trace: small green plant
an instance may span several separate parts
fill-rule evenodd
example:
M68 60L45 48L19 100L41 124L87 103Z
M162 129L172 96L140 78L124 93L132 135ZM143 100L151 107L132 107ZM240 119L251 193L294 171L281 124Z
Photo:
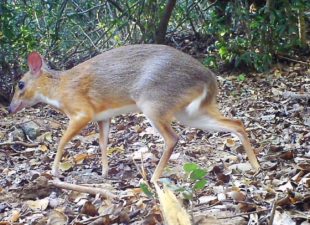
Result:
M208 56L204 59L203 63L206 67L215 68L217 68L218 67L217 60L215 56Z
M196 192L203 189L206 186L207 182L206 176L207 172L205 169L203 169L198 165L194 163L186 163L182 166L186 174L187 182L189 184L182 184L180 185L173 182L168 178L161 178L160 181L163 184L171 190L182 195L184 199L188 200L192 200L195 193ZM141 182L140 187L144 194L151 198L155 198L155 194L150 188L147 184Z
M206 177L207 171L203 169L198 165L194 163L185 163L183 166L183 170L185 171L187 179L187 184L181 184L181 185L173 183L170 179L166 178L160 179L161 182L168 187L168 188L176 193L180 193L185 200L192 200L196 191L202 190L206 185L207 183Z
M189 184L185 184L177 185L173 183L168 179L161 179L162 182L170 189L175 192L176 192L180 193L183 197L184 199L188 200L192 200L195 193L196 192L203 189L206 185L207 183L206 176L207 170L203 169L198 165L194 163L186 163L182 166L186 174L187 182Z
M241 82L245 81L246 77L244 73L243 73L239 74L239 75L237 79L240 83Z
M205 178L207 171L204 169L200 168L197 164L193 163L187 163L185 164L184 164L183 168L187 175L189 179L193 184L193 190L200 190L204 188L207 183L207 181Z
M148 185L144 183L140 183L140 187L144 194L146 194L149 198L153 198L154 197L154 193L151 191L150 190Z

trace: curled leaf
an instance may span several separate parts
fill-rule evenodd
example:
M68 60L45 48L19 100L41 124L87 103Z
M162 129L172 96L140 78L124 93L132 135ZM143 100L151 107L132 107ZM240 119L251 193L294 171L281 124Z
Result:
M44 210L48 207L49 201L49 199L47 198L43 198L45 199L41 199L33 201L32 200L26 201L26 203L29 207L30 208L33 210Z
M12 212L10 221L13 222L17 222L19 220L20 216L20 212L16 210L13 210Z
M63 213L56 210L55 210L51 212L48 219L47 225L66 225L68 221L68 217Z

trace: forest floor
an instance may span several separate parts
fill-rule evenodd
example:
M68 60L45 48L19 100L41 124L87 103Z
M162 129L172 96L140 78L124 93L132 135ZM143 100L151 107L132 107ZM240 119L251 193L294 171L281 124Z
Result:
M172 125L180 137L180 140L169 162L169 167L165 170L162 181L173 191L191 217L194 224L230 225L255 224L292 225L297 224L308 225L310 220L310 99L310 67L300 63L278 64L269 73L253 73L245 76L238 74L222 74L218 76L220 91L218 99L223 114L243 121L262 168L259 173L254 174L249 165L238 138L226 133L211 133L182 126L176 122ZM94 184L90 188L99 187L118 196L118 200L106 198L99 194L92 194L60 189L47 183L52 179L50 172L59 139L66 127L68 120L64 115L47 106L26 109L15 115L9 115L4 108L0 109L0 224L74 224L78 225L91 224L141 224L148 225L163 224L159 203L152 186L147 188L148 181L160 157L163 147L163 140L150 126L142 114L133 114L120 116L113 118L109 139L109 159L110 169L107 179L101 178L100 153L98 142L98 127L93 122L68 144L61 165L61 180L74 184ZM204 179L208 180L204 188L196 190L194 186L199 179L190 179L182 166L189 161L193 165L207 171ZM23 134L30 125L27 137Z

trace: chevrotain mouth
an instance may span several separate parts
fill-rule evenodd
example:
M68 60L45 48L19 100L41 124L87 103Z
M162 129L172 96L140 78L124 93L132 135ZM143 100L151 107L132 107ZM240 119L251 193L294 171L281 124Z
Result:
M18 107L12 107L12 103L9 107L9 112L12 114L14 114L21 110L23 108L22 103L21 101L17 106Z

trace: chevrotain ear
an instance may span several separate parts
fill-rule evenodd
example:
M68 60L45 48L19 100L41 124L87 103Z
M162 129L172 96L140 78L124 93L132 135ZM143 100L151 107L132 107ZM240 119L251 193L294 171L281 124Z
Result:
M33 52L29 54L28 59L28 65L30 70L33 75L38 76L40 75L40 73L42 66L43 62L42 58L40 54L36 52Z

